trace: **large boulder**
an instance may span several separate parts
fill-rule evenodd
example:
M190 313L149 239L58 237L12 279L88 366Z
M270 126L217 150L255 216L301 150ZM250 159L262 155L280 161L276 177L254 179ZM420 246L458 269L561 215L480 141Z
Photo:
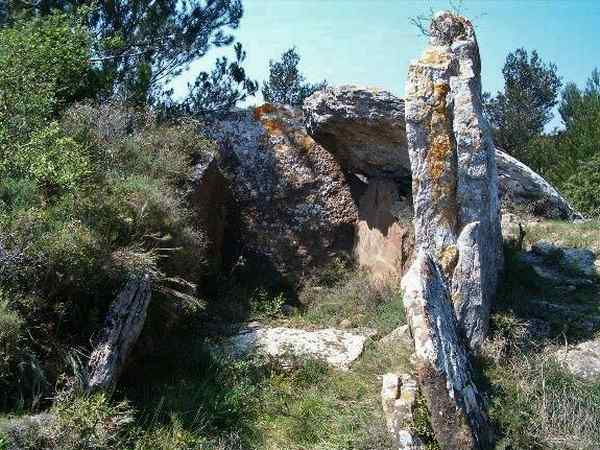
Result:
M499 191L503 205L503 209L522 211L524 210L533 215L553 219L563 219L572 220L581 217L549 182L526 165L500 150L496 148L496 159L499 181Z
M354 228L358 215L349 184L338 162L309 136L304 128L302 111L289 107L266 104L258 108L236 112L209 125L205 132L219 143L222 163L229 175L239 221L239 239L247 250L264 257L279 274L295 276L327 263L338 252L352 252Z
M223 250L225 242L225 232L227 225L227 210L231 201L231 196L229 183L219 167L218 154L208 154L195 163L192 184L188 197L194 214L195 223L205 239L205 246L203 253L211 269L219 269L223 260Z
M410 164L407 148L404 120L404 102L390 93L382 90L345 85L316 92L304 102L304 107L307 130L314 139L334 154L348 172L358 173L371 177L382 177L403 178L410 177Z

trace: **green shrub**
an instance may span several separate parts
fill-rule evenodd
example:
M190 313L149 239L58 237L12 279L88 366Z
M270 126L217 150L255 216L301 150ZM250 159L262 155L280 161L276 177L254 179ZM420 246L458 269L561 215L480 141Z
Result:
M571 201L576 209L589 216L599 218L600 214L600 146L598 153L590 158L579 163L574 172L565 182L562 187L562 190Z
M15 365L19 361L20 346L20 342L22 338L23 328L23 321L20 316L9 308L9 304L0 290L0 385L5 389L7 383L14 380L13 373L14 375Z

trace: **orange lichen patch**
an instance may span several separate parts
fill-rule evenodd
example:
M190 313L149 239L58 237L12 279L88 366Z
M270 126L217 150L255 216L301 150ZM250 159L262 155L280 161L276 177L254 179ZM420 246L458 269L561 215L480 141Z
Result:
M454 269L458 260L458 251L456 245L449 245L448 247L444 248L441 252L439 256L440 263L443 271L447 276L451 276Z
M270 103L266 103L261 106L256 108L255 107L254 116L255 120L261 120L262 117L266 114L267 114L271 113L275 111L275 107L271 104Z
M273 135L279 135L284 134L284 124L281 120L275 119L264 119L260 121L268 134Z
M447 67L450 62L450 57L446 51L439 50L435 48L428 48L424 53L419 62L426 65L437 67Z

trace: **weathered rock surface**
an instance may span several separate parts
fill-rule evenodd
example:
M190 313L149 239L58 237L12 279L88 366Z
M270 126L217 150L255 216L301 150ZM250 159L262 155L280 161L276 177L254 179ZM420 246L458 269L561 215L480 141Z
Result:
M558 362L574 375L588 381L595 381L600 380L600 340L591 340L579 344L573 347L559 350L554 356Z
M346 85L322 90L315 93L304 101L304 111L307 130L314 139L334 154L346 171L358 173L371 177L382 177L403 178L410 177L410 163L408 155L404 119L404 102L399 98L383 90Z
M596 256L591 250L578 248L562 248L551 242L540 240L533 244L531 250L518 255L517 261L522 267L521 274L542 288L549 285L562 287L571 286L593 286L595 277L599 275L596 268Z
M460 337L458 327L443 274L431 255L421 251L402 281L404 293L403 299L409 324L415 344L416 376L431 413L431 422L438 443L442 449L485 449L489 438L488 423L482 400L473 382L470 362Z
M414 423L414 418L413 411L416 406L417 386L416 380L409 374L404 374L388 373L383 376L381 395L382 405L388 431L392 434L395 442L395 449L402 450L417 450L426 448L420 438L414 434L411 428Z
M89 360L88 369L89 378L88 383L88 390L102 390L110 392L114 389L128 357L141 332L145 322L147 309L151 299L151 283L149 275L145 275L143 278L130 280L122 290L111 307L103 333Z
M421 58L410 65L406 88L406 120L407 138L412 168L416 247L429 253L438 261L453 290L453 301L459 305L460 323L472 347L480 346L487 333L490 309L503 259L494 147L489 126L483 114L481 97L480 62L478 47L472 26L465 18L441 12L432 20L430 44ZM453 279L468 275L469 280Z
M284 274L297 273L314 268L329 261L335 252L341 251L352 252L354 225L358 216L356 207L347 181L338 162L309 136L304 128L302 112L292 108L267 104L253 111L240 111L212 124L206 132L219 143L224 165L228 167L231 174L231 186L238 204L241 233L240 239L248 249L268 258L276 270Z
M367 189L360 199L359 204L359 217L356 227L354 254L355 259L360 266L368 268L375 278L388 279L398 278L407 270L411 260L414 244L414 236L412 222L412 209L409 200L401 196L396 183L389 179L376 178L369 181Z
M572 220L581 217L560 194L556 189L541 176L521 162L500 150L496 148L496 159L499 181L499 192L502 199L503 208L509 209L525 210L534 215L552 219L565 219Z
M256 353L275 358L280 360L284 366L293 366L298 359L309 358L323 360L331 366L338 369L347 370L350 366L362 353L366 341L370 336L374 335L374 331L365 329L349 331L330 328L312 331L283 327L268 328L255 324L244 329L240 333L225 340L222 346L225 353L237 358Z

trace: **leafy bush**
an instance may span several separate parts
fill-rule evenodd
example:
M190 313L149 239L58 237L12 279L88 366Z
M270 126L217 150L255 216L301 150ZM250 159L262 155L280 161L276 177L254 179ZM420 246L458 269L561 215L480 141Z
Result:
M7 382L14 381L13 375L14 367L18 360L19 344L22 337L23 327L23 321L16 312L12 311L9 307L8 302L4 297L0 290L0 386L6 386Z
M580 162L573 174L567 179L563 185L563 191L573 203L578 210L592 217L600 217L600 197L599 193L600 187L600 150L596 155L592 156L589 160Z
M74 100L91 95L93 70L89 63L90 53L90 42L88 33L79 18L62 14L53 14L45 17L18 21L10 27L2 28L0 34L0 124L13 135L27 135L30 129L41 128L52 115Z

